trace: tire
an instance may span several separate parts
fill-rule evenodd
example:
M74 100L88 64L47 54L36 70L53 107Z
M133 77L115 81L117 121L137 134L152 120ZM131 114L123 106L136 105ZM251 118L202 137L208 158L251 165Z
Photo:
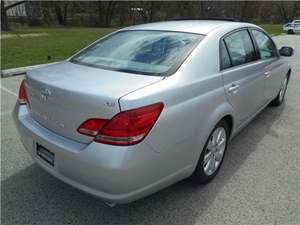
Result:
M277 96L272 100L271 105L274 106L280 106L284 100L286 92L288 85L289 78L288 75L287 75L284 80L281 86Z
M287 31L288 34L294 34L294 31L290 29L290 30Z
M217 174L222 164L225 154L227 147L229 137L230 133L230 129L228 124L225 120L221 120L215 127L212 132L211 132L207 141L202 151L196 168L192 176L191 177L192 182L198 184L205 184L210 182ZM218 132L221 132L223 136L220 136L224 138L224 134L225 135L225 139L223 145L222 143L222 148L217 149L217 148L212 146L213 144L213 140L215 136L216 132L218 135ZM213 169L212 165L214 165L216 168ZM214 151L209 149L214 148ZM213 161L209 161L209 159L211 160Z

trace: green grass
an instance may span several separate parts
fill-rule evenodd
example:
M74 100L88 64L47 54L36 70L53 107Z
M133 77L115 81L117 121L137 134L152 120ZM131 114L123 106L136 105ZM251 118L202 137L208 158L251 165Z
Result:
M67 58L92 42L101 37L115 30L116 29L102 28L31 28L27 27L13 31L2 33L5 34L14 34L43 33L47 33L47 36L25 37L16 36L8 38L1 39L1 69L12 68L59 61ZM48 60L48 56L52 56L50 60Z
M32 65L46 63L63 60L70 56L97 39L117 29L109 28L55 28L42 28L20 27L15 30L8 32L3 32L4 35L11 34L17 35L9 38L1 39L1 68L3 69L19 67ZM272 35L282 34L282 25L278 24L272 25L266 24L259 25ZM17 36L23 34L27 34L30 33L47 33L47 36L25 37ZM48 60L48 56L52 56L50 60Z
M259 24L259 26L266 30L270 35L278 35L282 33L283 33L282 28L282 24Z

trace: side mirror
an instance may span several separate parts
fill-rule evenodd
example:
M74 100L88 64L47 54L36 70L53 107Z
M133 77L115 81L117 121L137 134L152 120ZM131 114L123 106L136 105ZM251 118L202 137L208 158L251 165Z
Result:
M280 55L283 56L288 57L292 56L294 51L292 47L283 46L279 51Z

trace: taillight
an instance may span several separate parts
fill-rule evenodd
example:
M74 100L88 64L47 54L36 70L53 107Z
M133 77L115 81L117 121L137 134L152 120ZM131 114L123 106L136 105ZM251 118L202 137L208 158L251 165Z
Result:
M82 134L95 137L103 126L106 124L108 120L100 119L90 119L86 121L78 128L78 130L77 131Z
M20 105L23 105L28 103L28 98L25 87L25 80L22 80L19 90L19 92L18 101Z
M90 119L85 122L78 128L78 132L84 134L95 137L94 141L107 144L114 145L119 145L124 146L133 145L138 143L142 141L147 135L150 131L157 120L163 108L163 103L157 103L152 105L146 106L139 108L122 112L113 117L111 120L94 119ZM87 124L95 124L93 125L87 126ZM81 132L88 130L90 132ZM88 127L93 127L93 129L90 128L86 129Z

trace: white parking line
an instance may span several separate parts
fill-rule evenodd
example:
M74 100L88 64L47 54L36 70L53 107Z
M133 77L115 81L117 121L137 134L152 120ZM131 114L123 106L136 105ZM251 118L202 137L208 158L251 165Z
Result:
M2 86L1 85L1 89L6 92L16 97L18 97L18 95L12 91Z
M2 116L7 115L11 115L12 113L12 111L3 111L5 112L0 112L1 117Z

